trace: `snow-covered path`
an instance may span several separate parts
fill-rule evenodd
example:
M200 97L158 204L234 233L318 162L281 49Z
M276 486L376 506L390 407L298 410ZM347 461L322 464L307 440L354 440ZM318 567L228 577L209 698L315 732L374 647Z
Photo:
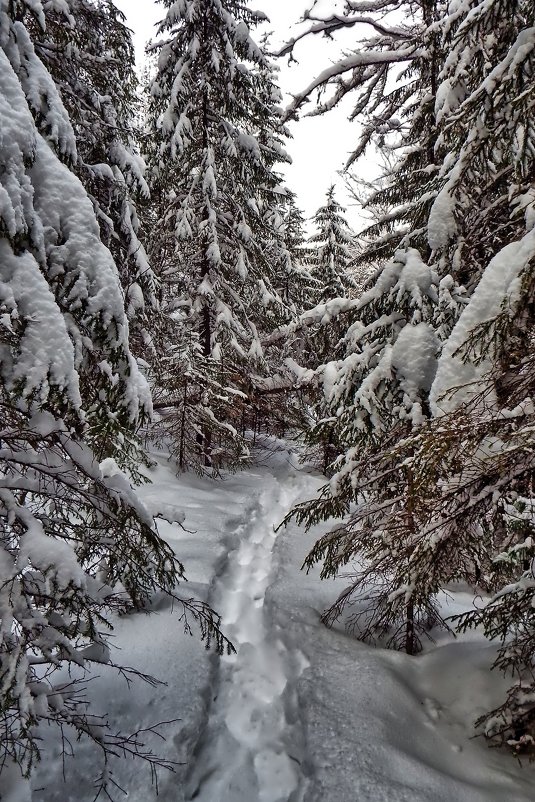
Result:
M214 603L222 615L223 626L236 648L236 654L222 659L217 693L188 784L187 799L208 802L231 800L235 802L283 802L302 799L305 782L300 766L300 755L294 754L301 737L287 717L285 696L308 663L300 651L286 648L266 614L264 605L266 589L278 567L273 564L273 548L276 541L275 529L297 496L302 484L287 475L284 484L274 476L264 477L262 490L258 491L244 512L238 531L239 545L230 552L215 586Z
M131 732L165 721L163 741L147 733L147 745L176 764L175 773L161 773L157 795L143 761L119 760L113 767L114 777L128 792L128 802L534 802L535 771L473 739L472 721L501 695L504 686L500 677L488 671L495 650L476 635L458 642L444 641L418 659L367 647L341 631L327 630L320 622L321 611L339 594L345 580L320 582L317 572L303 573L299 567L318 533L305 534L295 524L273 531L296 501L313 496L323 480L297 467L297 460L281 445L264 466L216 481L190 476L177 478L164 455L158 455L152 483L141 490L150 507L184 509L188 531L161 520L159 528L185 564L189 581L181 589L182 594L206 599L222 613L224 630L236 646L236 655L220 658L184 632L172 608L157 599L153 616L128 616L117 620L114 635L122 662L159 677L166 684L154 687L139 682L131 690L116 672L105 672L90 685L98 707L122 730ZM97 755L88 745L76 745L75 757L65 759L65 783L60 750L51 732L49 751L34 779L32 802L93 802Z

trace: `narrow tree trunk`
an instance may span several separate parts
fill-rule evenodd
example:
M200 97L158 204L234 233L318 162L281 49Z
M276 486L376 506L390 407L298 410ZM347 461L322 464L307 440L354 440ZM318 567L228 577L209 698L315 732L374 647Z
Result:
M258 422L258 411L255 407L253 417L253 445L256 445L256 441Z
M187 380L184 386L183 403L181 419L180 444L179 451L179 467L182 472L185 466L185 427L186 419L187 397Z
M200 329L200 333L203 355L208 359L211 355L211 319L209 306L206 304L203 306ZM207 468L211 466L210 450L211 444L211 431L206 424L201 432L197 435L197 441L201 451L204 455L204 463ZM209 125L208 102L207 90L205 88L203 99L203 149L206 154L209 144ZM210 267L206 253L206 249L204 249L202 260L201 275L201 281L208 275ZM207 36L207 22L205 18L204 23L204 37L206 42Z
M406 629L405 650L408 655L414 655L416 650L416 642L414 624L414 603L412 599L406 606Z
M417 646L414 621L414 616L415 610L412 596L406 606L405 613L406 613L405 650L407 654L414 655L417 650ZM415 524L413 503L414 499L414 491L412 470L409 466L407 469L407 501L406 510L408 530L413 534L416 532L416 524Z

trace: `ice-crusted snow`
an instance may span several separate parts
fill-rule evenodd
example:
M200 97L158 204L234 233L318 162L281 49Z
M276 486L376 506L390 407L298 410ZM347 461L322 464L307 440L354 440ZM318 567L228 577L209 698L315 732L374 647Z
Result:
M187 529L161 520L160 530L186 564L189 582L180 592L208 599L219 608L238 653L220 660L206 651L197 639L186 636L167 603L154 599L152 616L132 615L117 619L113 641L121 660L166 681L164 686L136 685L130 694L125 682L108 666L91 685L99 707L125 732L165 720L165 742L145 735L146 743L177 763L176 774L161 774L158 799L164 802L444 802L528 802L533 799L534 770L472 738L472 721L498 699L508 681L488 670L496 652L476 632L453 642L445 634L418 659L370 648L339 630L328 630L320 624L320 613L344 587L346 580L319 582L317 570L305 575L299 565L320 530L305 536L293 523L276 533L274 529L292 503L317 492L322 478L297 467L296 458L282 443L271 441L272 453L262 455L263 466L217 481L189 476L178 479L163 454L155 454L154 483L140 490L150 509L185 510ZM66 757L64 783L59 748L44 729L46 756L33 780L33 802L90 802L94 796L95 751L79 744L74 758ZM113 766L114 778L127 789L130 802L145 802L156 797L148 772L139 761L123 760ZM459 612L472 603L472 597L462 589L452 587L439 599L444 611ZM9 802L29 802L22 786Z

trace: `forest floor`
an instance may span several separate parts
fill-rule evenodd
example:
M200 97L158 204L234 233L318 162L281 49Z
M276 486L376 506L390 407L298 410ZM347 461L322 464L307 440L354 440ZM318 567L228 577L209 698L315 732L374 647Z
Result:
M348 580L319 581L319 571L306 574L299 567L322 527L306 535L294 523L274 531L294 502L314 496L323 478L298 464L297 456L282 443L272 443L273 449L258 456L260 464L242 473L215 480L188 475L178 478L164 454L156 454L150 483L140 490L148 505L162 504L186 512L185 529L160 520L160 530L186 566L188 581L180 589L182 595L206 599L221 613L224 631L236 647L236 655L219 657L187 633L166 601L155 599L153 616L138 614L117 619L114 636L116 660L159 678L164 683L155 687L139 681L130 687L112 670L88 682L88 693L102 712L124 732L140 730L162 721L162 738L146 733L147 745L176 764L175 773L159 772L157 796L148 768L140 759L118 759L113 776L131 802L392 802L534 802L535 768L503 752L489 749L481 738L473 738L473 721L499 700L508 681L489 669L496 651L476 632L457 640L443 633L416 658L366 646L340 629L328 629L320 622L321 611L335 599ZM94 778L98 773L97 755L90 745L74 744L74 756L62 758L56 732L44 733L45 756L33 780L32 802L91 802L95 796ZM453 592L442 599L447 610L455 612L471 603L469 593Z

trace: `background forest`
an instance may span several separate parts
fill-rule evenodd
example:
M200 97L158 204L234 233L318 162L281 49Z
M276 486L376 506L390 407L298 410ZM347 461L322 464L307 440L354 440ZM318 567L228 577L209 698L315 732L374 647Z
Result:
M343 617L357 638L415 655L437 624L461 633L476 627L499 645L495 666L511 678L504 700L475 723L491 741L531 755L535 746L535 503L533 486L535 462L535 6L533 0L344 0L322 14L311 4L303 31L275 54L268 38L254 35L266 17L238 0L160 0L162 16L142 82L136 76L131 34L113 0L0 0L0 770L30 776L41 756L39 728L46 722L98 745L103 761L99 789L111 793L106 763L117 751L165 765L135 737L118 734L92 712L86 681L65 681L65 669L121 666L108 644L115 616L150 608L154 597L172 599L179 620L221 654L234 648L208 602L180 595L185 567L156 527L155 518L184 522L167 508L143 504L136 491L150 465L150 444L165 444L177 473L194 472L208 481L253 465L258 437L297 441L304 463L324 476L320 491L285 515L305 529L328 522L306 559L305 568L320 564L323 578L349 574L344 591L322 616L328 626ZM332 186L307 230L297 197L281 180L290 128L303 113L324 114L350 97L356 138L344 172L359 213L351 223ZM341 30L354 32L354 47L320 71L285 110L277 81L277 58L297 58L302 37L335 37ZM436 597L455 584L486 600L453 619L442 620ZM380 164L375 182L364 181L359 165L371 157Z

